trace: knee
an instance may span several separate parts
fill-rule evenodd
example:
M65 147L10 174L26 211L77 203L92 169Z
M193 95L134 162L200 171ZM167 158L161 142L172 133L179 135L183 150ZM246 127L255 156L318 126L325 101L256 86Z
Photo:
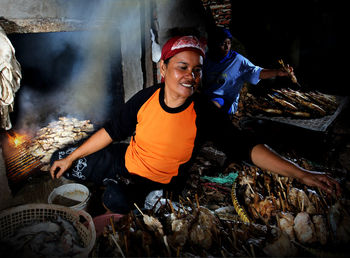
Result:
M120 214L127 214L131 210L129 205L129 201L126 196L117 184L113 183L109 183L103 195L102 200L103 205L106 209L107 211Z

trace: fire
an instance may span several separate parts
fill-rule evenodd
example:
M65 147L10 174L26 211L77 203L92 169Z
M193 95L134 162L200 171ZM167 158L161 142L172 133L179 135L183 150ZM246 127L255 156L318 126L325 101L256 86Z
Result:
M27 140L27 139L26 135L22 135L14 132L10 133L8 133L9 141L9 142L12 146L17 147L19 146Z

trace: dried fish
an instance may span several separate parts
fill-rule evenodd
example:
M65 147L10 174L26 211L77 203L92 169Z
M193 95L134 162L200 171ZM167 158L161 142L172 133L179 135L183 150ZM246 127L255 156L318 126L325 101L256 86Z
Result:
M296 106L280 97L278 94L267 94L267 96L271 98L271 99L275 101L284 107L288 108L295 111L299 109Z
M255 219L259 219L260 218L267 224L276 208L275 207L271 198L272 197L268 197L262 200L260 198L259 194L256 194L254 199L254 203L250 205L251 209L251 213L254 215Z
M297 91L297 90L281 88L282 89L273 89L269 90L265 93L256 96L250 93L247 93L243 102L243 109L239 111L242 113L255 114L262 114L272 116L288 116L304 118L317 118L326 116L334 113L339 104L335 96L325 94L315 91L307 92Z
M172 212L171 216L172 220L171 225L171 229L173 232L169 237L170 240L173 246L179 246L181 247L185 245L189 238L189 232L188 232L190 224L191 221L186 217L179 219L176 218Z
M151 211L143 212L157 219L162 225L164 235L160 236L158 229L147 226L141 216L128 215L129 219L119 221L117 225L118 243L126 256L189 256L193 257L211 256L215 257L228 256L264 256L268 255L277 256L305 256L304 252L296 243L302 243L307 247L317 248L317 251L326 251L330 247L338 248L338 242L334 242L333 235L322 240L324 230L330 231L329 221L326 215L331 215L334 228L338 236L344 236L344 242L348 241L347 222L341 218L346 215L346 211L335 209L329 214L327 205L332 205L333 199L324 198L313 188L307 188L295 179L276 175L272 173L243 163L229 165L226 172L239 171L239 175L232 187L230 200L228 190L229 184L218 185L203 183L203 179L198 172L200 166L196 166L184 191L180 197L180 205L174 208L171 201L160 203L160 207L155 212ZM314 171L314 164L289 153L286 157L301 166ZM243 213L253 219L256 212L258 220L251 220L247 223L238 218ZM205 166L210 166L210 170L202 169L203 174L217 170L213 162ZM212 198L213 193L221 191L221 198ZM203 208L203 204L212 210L217 209L215 213ZM228 206L232 201L235 206L216 209L219 207ZM129 247L127 255L125 249ZM113 253L120 256L120 252ZM203 164L203 160L197 160Z
M329 208L329 212L328 212L330 227L335 238L336 242L345 243L349 243L350 239L350 218L349 214L342 203L338 200L336 203Z
M303 107L316 113L320 115L320 116L324 116L328 113L323 108L318 105L314 103L305 95L297 91L283 89L279 90L274 89L273 91L274 91L284 96L288 99L294 103L297 103Z
M270 240L263 249L264 253L269 256L277 257L292 256L296 256L298 252L297 248L294 245L290 240L287 234L276 227L275 226L272 230L275 236L274 239Z
M314 224L313 224L309 215L307 212L301 212L296 215L296 216L294 220L294 230L297 238L302 244L309 243L313 243L317 241L317 239Z
M142 214L144 223L148 226L148 228L152 230L153 231L157 232L161 235L164 235L163 228L162 224L161 224L157 218L144 214L139 208L136 204L135 202L134 204L135 206L139 211Z
M324 245L327 243L329 235L329 231L327 229L325 219L322 215L314 215L312 218L313 223L315 227L315 230L318 241L323 245Z
M277 216L279 217L278 221L278 225L280 229L288 235L290 240L294 240L295 238L293 226L294 224L294 216L289 212L282 212L278 215Z
M49 168L49 164L51 156L53 152L66 146L70 144L73 144L87 137L94 130L94 126L90 122L89 120L83 120L81 121L75 118L60 117L58 121L54 121L48 124L47 127L42 128L37 132L36 136L32 139L30 144L27 149L28 153L35 157L39 157L42 164L41 170L46 172Z
M289 68L290 68L289 65L285 65L283 60L281 58L279 61L278 59L278 63L282 66L282 69L286 72L287 72L293 83L298 84L300 87L300 85L297 80L296 76L291 72Z

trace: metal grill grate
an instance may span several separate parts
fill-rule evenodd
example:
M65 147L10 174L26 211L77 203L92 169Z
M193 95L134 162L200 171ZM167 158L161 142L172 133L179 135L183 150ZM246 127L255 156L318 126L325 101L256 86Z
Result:
M348 101L348 97L345 97L337 96L337 100L339 104L338 108L336 110L332 115L325 116L321 118L309 119L301 119L289 117L269 117L261 115L259 115L253 116L256 118L269 120L273 121L287 124L312 130L324 132L340 113L343 108L347 105Z
M43 156L35 157L29 153L27 149L30 143L31 142L25 142L18 146L9 156L5 158L6 170L7 170L6 174L9 180L15 183L27 178L38 168L42 165L40 160Z

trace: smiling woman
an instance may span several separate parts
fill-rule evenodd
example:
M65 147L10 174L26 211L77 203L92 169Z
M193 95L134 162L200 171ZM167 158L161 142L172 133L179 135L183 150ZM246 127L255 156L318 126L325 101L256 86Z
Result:
M202 73L203 59L205 55L204 50L204 44L192 36L179 36L172 38L165 43L163 47L160 63L160 72L165 82L165 103L170 107L176 107L182 105L188 97L192 95L198 87L199 83L202 78Z
M160 62L160 68L161 74L165 81L165 97L164 102L170 107L177 107L182 105L190 95L191 95L195 92L199 85L202 75L202 71L203 57L197 53L193 51L189 50L176 54L173 58L168 58L166 63L163 59Z
M52 159L52 166L50 171L52 178L58 178L63 175L71 179L80 180L86 180L107 185L103 199L104 207L110 211L122 214L128 213L133 208L133 204L143 205L145 198L150 191L163 189L177 192L172 196L178 196L182 189L186 173L202 144L209 140L213 141L218 147L224 151L231 160L246 160L263 168L282 175L295 177L308 185L317 186L327 191L335 187L339 191L339 186L337 182L323 174L316 174L305 170L283 159L257 140L254 136L235 128L227 115L218 108L206 97L197 91L201 78L201 69L204 55L204 51L198 39L192 36L170 38L163 47L160 65L164 83L141 90L122 106L106 124L79 147L71 152L61 150L54 153ZM124 140L131 136L130 142L127 146L119 144L110 144L114 141ZM83 158L84 167L79 166ZM79 178L74 176L78 170Z

